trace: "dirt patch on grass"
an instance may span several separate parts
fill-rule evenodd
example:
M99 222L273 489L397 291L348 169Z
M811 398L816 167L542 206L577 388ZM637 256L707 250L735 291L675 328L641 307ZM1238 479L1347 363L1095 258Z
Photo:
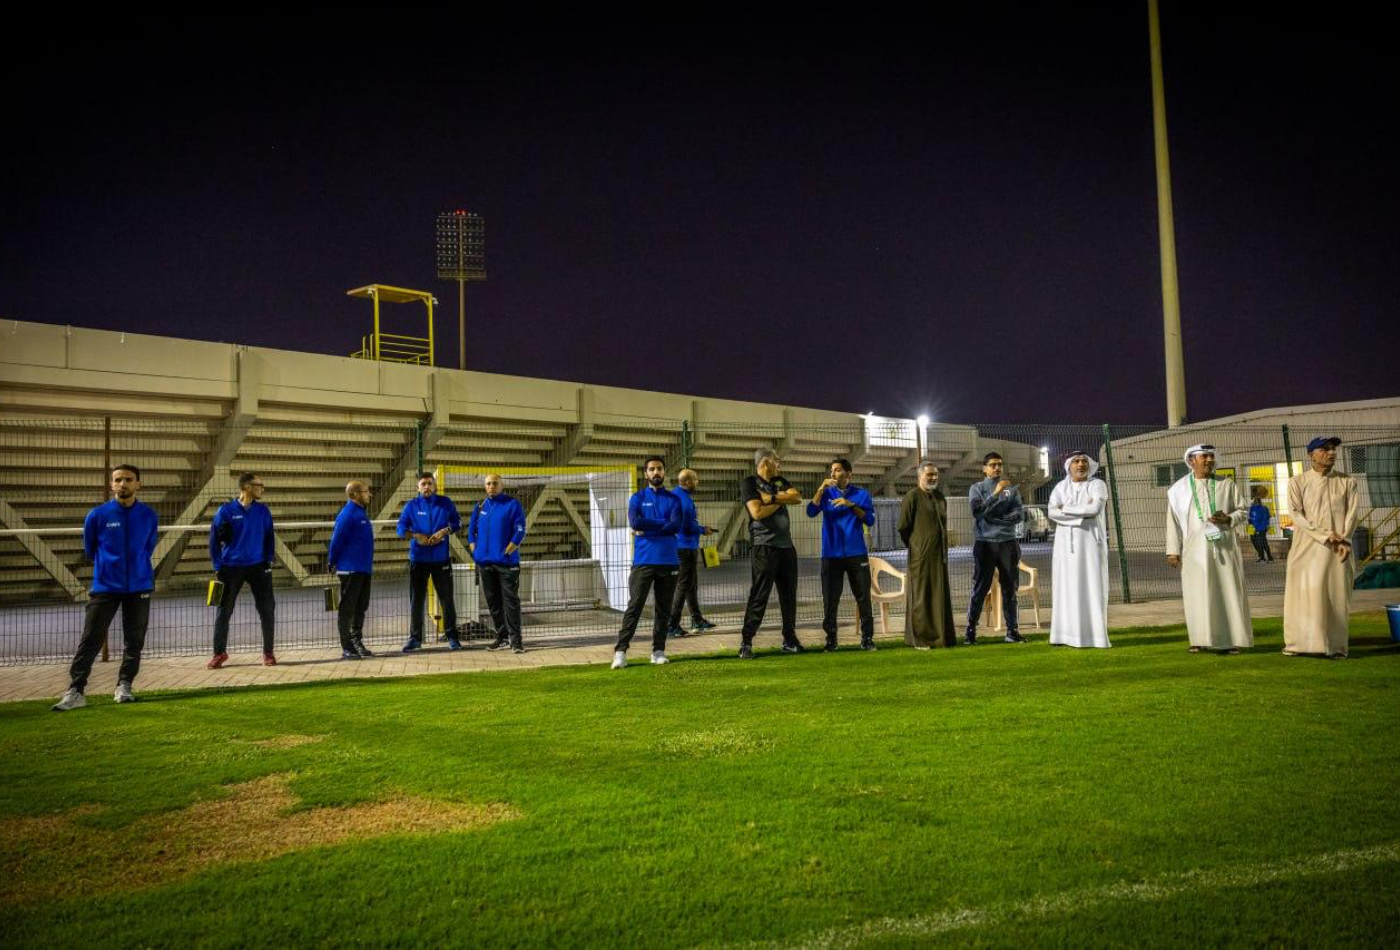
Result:
M285 734L260 740L253 740L251 744L264 748L273 749L288 749L321 742L328 738L324 735Z
M771 739L753 736L734 728L720 728L711 730L683 733L667 737L657 744L656 750L662 754L695 758L702 758L754 754L764 751L773 745Z
M87 805L59 815L0 821L0 905L34 902L97 892L146 887L229 863L260 861L305 849L398 834L428 834L477 829L519 817L519 811L502 803L482 805L403 797L345 807L290 811L299 802L290 790L291 775L281 774L227 787L225 796L199 802L177 812L145 817L115 831L96 830L81 820L101 810Z

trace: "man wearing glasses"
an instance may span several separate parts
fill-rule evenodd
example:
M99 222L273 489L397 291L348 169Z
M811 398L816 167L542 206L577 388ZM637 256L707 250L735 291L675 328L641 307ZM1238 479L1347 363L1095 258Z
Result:
M223 587L214 626L213 656L207 665L209 669L220 669L229 658L227 650L230 623L239 593L245 583L251 588L261 624L264 665L271 666L277 663L274 653L275 609L272 575L275 547L274 523L269 508L261 501L265 488L262 479L254 473L243 473L238 480L239 494L216 511L210 530L209 548L212 565Z

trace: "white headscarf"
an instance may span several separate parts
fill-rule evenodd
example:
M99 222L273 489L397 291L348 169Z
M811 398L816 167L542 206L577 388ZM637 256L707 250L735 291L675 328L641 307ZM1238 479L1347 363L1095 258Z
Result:
M1220 455L1215 446L1208 444L1198 444L1186 450L1183 456L1184 463L1190 468L1192 456L1205 452L1215 455L1217 466L1220 461Z
M1078 458L1082 457L1087 459L1089 463L1089 469L1086 480L1093 479L1100 468L1100 464L1093 458L1084 452L1077 452L1067 457L1063 465L1067 478L1067 480L1073 482L1073 478L1070 472L1070 466L1071 462Z

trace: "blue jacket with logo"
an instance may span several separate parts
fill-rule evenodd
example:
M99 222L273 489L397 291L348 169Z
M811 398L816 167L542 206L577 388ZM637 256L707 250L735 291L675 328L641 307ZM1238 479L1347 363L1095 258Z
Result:
M338 573L372 573L374 554L374 530L366 509L353 500L348 500L336 518L328 549L328 561Z
M874 526L875 516L873 499L867 490L849 484L844 491L834 487L825 489L820 506L808 502L806 510L809 517L823 516L822 535L822 558L865 557L868 553L863 526ZM836 507L832 502L843 497L864 512L864 518L858 518L851 507Z
M157 543L158 516L152 508L136 500L127 508L114 499L88 512L84 526L84 548L87 558L93 561L94 569L91 593L129 594L151 591L155 587L151 558Z
M677 549L697 550L700 544L700 540L703 535L703 526L699 523L696 507L688 491L680 485L670 491L681 506L681 524L677 537Z
M273 520L269 507L255 499L246 510L238 499L234 498L219 508L214 517L209 534L209 548L212 565L216 571L224 567L246 567L272 562L275 557L275 540Z
M647 486L632 495L629 501L629 523L634 530L643 532L634 539L633 565L680 566L677 551L677 538L682 522L682 504L671 491L663 488L659 490Z
M500 494L493 498L488 497L476 505L471 516L468 529L468 542L474 545L473 558L477 564L513 567L520 564L519 548L526 535L526 519L524 511L518 500L508 495ZM505 548L513 542L516 546L516 550L506 555Z
M435 494L430 497L419 496L407 502L402 510L397 529L398 537L406 537L412 533L430 535L446 527L449 535L461 531L461 519L455 504L446 496ZM445 538L441 544L425 546L414 540L410 541L409 560L416 563L444 563L450 561L450 547Z
M1249 510L1249 522L1257 533L1263 534L1268 532L1271 521L1271 515L1267 507L1260 502L1256 501Z

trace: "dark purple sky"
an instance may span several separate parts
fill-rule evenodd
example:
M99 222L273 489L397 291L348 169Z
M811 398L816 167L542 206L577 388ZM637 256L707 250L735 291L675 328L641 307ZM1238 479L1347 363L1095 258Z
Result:
M1008 4L925 19L807 28L749 22L650 30L557 20L505 32L467 24L377 47L374 35L280 43L199 29L185 39L37 42L31 59L54 69L7 73L7 88L26 90L9 108L0 212L0 316L333 353L349 352L369 326L368 306L342 293L372 281L436 290L442 300L440 364L456 365L456 287L434 277L434 215L461 206L486 216L489 281L467 287L471 369L717 396L960 421L1161 422L1164 418L1160 287L1145 3L1114 3L1027 14ZM1389 52L1383 30L1344 7L1293 13L1271 4L1222 15L1218 5L1165 3L1163 25L1189 408L1194 420L1274 405L1396 395L1400 265ZM399 328L413 333L419 312L402 309Z

